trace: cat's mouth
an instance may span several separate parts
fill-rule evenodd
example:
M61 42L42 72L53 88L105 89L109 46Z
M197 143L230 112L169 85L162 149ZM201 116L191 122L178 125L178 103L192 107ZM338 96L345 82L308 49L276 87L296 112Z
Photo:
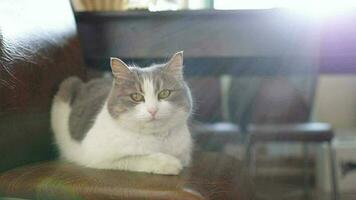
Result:
M151 117L149 120L149 122L154 122L160 120L155 117Z
M150 122L154 122L152 123L158 122L162 120L161 118L153 117L152 117L147 121Z

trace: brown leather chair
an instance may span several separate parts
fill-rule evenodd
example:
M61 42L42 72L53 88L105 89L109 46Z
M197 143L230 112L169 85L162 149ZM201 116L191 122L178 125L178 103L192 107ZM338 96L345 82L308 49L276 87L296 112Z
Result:
M195 152L192 166L186 169L178 176L168 176L154 175L113 170L99 170L80 167L64 161L56 160L56 155L49 124L49 111L52 98L60 82L68 76L76 75L85 79L86 73L76 32L75 23L69 0L59 0L53 1L43 0L25 1L2 0L0 4L0 198L5 197L32 199L102 199L218 199L253 199L253 192L248 179L241 169L240 163L231 157L219 154L199 152Z

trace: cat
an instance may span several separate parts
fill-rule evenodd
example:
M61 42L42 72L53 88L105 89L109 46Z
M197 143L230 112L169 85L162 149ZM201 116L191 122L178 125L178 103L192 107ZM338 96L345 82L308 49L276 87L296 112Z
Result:
M61 157L71 162L88 167L102 169L114 169L158 174L175 175L179 174L183 167L190 165L193 144L190 132L187 125L192 109L192 99L190 91L183 77L183 52L178 52L165 64L154 64L145 68L140 68L136 66L129 66L119 59L114 57L110 60L113 78L109 79L105 78L95 79L85 83L76 77L67 78L61 83L59 89L54 98L51 110L51 124L54 135Z

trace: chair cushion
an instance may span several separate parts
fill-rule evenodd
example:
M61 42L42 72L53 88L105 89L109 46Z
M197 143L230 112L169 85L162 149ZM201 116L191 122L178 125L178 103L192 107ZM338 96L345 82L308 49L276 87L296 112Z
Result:
M180 175L174 176L157 175L114 170L101 170L82 167L63 161L51 161L25 166L8 171L0 175L0 196L34 199L47 199L45 200L58 199L68 200L75 199L136 199L203 199L253 199L251 189L248 178L243 171L240 162L229 156L220 154L198 152L194 153L192 166L184 169Z

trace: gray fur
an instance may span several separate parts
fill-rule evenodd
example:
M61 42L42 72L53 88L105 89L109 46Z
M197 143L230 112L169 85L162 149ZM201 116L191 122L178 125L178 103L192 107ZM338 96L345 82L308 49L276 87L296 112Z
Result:
M107 109L113 118L118 118L123 113L133 108L138 103L131 100L129 94L137 92L142 92L142 85L145 78L151 79L155 86L155 89L157 93L163 89L168 89L173 90L172 94L165 100L174 104L178 107L190 112L192 106L189 88L188 88L183 79L180 79L171 72L166 70L167 66L163 64L161 65L154 65L148 68L130 67L129 66L130 72L124 76L116 76L113 80L107 79L96 79L84 84L79 79L69 78L63 82L67 82L66 87L61 86L60 90L62 93L69 88L75 88L76 91L72 97L71 103L72 109L69 120L69 127L72 138L78 141L84 140L86 134L92 126L98 113L103 106L106 99L108 103Z
M98 113L101 109L104 103L107 98L111 88L111 79L94 79L87 83L81 85L80 90L77 95L71 106L72 110L69 119L69 128L72 138L80 142L85 136L88 131L92 126Z
M72 103L76 96L78 91L79 91L82 84L82 82L79 78L75 77L69 77L60 84L59 91L57 92L57 96L63 101Z

